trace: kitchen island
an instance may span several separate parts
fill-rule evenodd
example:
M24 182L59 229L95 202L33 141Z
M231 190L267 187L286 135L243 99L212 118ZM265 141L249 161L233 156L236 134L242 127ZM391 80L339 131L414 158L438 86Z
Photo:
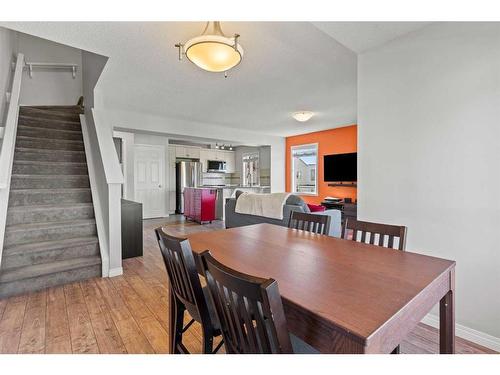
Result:
M217 189L205 187L185 187L183 192L184 196L184 215L187 219L195 221L200 223L211 222L216 219L216 201L218 193Z
M224 220L225 216L225 203L226 199L234 196L236 190L253 193L270 193L270 186L262 186L258 185L254 186L230 185L218 186L208 185L204 185L203 188L217 189L216 209L216 213L215 215L217 220Z

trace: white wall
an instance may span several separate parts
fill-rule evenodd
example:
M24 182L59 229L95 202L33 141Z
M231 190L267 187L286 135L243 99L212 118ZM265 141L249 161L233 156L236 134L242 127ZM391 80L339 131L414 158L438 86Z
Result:
M17 32L16 32L0 27L0 127L3 127L5 123L6 109L6 96L5 94L11 90L12 69L11 64L14 60L14 56L17 51L17 45L16 41L17 37Z
M47 40L22 33L18 33L18 48L19 52L24 53L26 61L31 62L42 62L59 63L78 64L75 80L70 70L38 69L34 69L33 78L29 78L28 72L26 70L22 83L20 105L75 105L78 99L82 94L82 54L81 50Z
M500 23L444 23L432 25L358 56L358 114L359 154L358 210L360 219L407 225L409 229L407 250L455 260L457 264L456 273L456 315L457 323L500 338L500 241Z

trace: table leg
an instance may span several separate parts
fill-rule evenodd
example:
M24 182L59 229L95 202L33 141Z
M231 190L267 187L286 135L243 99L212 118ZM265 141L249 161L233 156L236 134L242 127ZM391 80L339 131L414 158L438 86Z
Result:
M440 300L440 354L455 354L455 323L454 300L454 270L450 274L450 289L446 295Z
M168 338L169 338L168 342L169 354L174 354L174 346L173 344L175 339L174 334L175 336L175 323L176 319L175 314L175 301L171 287L169 285L168 292L168 299L169 303L168 307L169 321L169 327Z

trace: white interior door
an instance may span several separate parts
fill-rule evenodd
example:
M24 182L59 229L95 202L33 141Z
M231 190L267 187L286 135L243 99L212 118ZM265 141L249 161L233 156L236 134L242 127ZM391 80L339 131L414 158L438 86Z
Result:
M135 190L135 200L143 204L143 218L149 218L162 217L166 216L166 197L165 178L164 174L165 170L165 150L164 146L143 145L135 145L134 150L134 168Z

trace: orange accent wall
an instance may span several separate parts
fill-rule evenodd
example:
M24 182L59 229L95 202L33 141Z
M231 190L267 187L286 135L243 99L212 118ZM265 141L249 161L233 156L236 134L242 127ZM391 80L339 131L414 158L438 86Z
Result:
M329 187L327 182L324 182L323 171L323 155L346 153L357 152L357 124L345 127L316 132L288 137L286 139L286 190L291 192L291 146L314 143L318 143L318 196L301 195L307 203L318 204L327 196L341 197L342 198L348 197L353 199L357 199L357 189L354 187Z

